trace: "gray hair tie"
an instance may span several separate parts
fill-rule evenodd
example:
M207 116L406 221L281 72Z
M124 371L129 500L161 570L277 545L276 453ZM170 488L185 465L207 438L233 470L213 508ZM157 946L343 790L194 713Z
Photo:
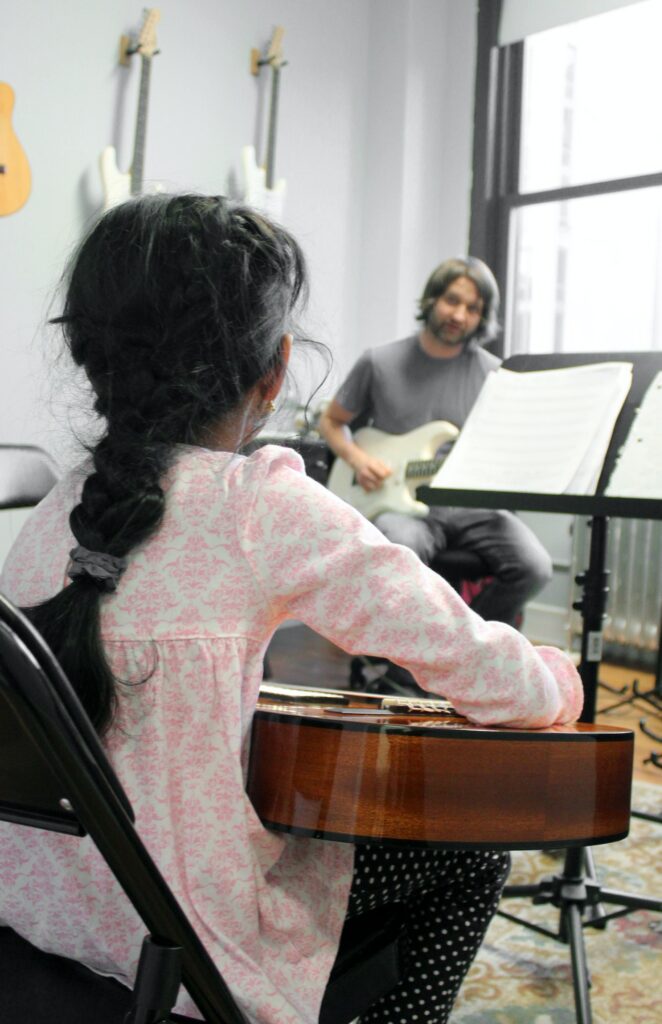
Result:
M100 589L107 591L115 591L120 577L127 567L128 562L126 558L113 556L102 552L91 551L82 546L77 546L69 551L71 562L67 570L68 577L73 580L85 576L90 577Z

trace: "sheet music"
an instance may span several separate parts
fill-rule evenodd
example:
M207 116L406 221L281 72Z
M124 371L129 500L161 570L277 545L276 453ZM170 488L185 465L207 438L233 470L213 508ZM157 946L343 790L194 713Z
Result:
M489 375L451 453L430 484L435 487L563 494L567 493L588 494L595 492L615 423L632 381L632 363L606 362L559 369L518 373L503 368Z
M605 492L609 496L648 498L662 498L662 372L658 372L653 379L636 414L626 440L618 454L616 464Z

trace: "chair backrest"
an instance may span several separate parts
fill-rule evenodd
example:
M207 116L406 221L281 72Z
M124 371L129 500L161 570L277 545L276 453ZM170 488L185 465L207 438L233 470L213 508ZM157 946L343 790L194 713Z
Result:
M32 445L21 445L1 444L0 449L0 510L33 506L39 502L51 490L58 478L58 471L55 462L43 449Z
M87 715L51 652L25 616L0 594L0 820L91 837L151 935L182 947L182 981L208 1024L245 1024L245 1019L220 974L134 828L130 803L106 756Z

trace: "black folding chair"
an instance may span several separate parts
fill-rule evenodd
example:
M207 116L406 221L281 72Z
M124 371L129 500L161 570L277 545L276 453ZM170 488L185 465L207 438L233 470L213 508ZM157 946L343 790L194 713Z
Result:
M6 928L0 928L0 1020L5 1024L158 1024L191 1019L171 1012L182 983L208 1024L246 1024L243 1013L137 833L131 806L79 701L53 655L26 618L0 594L0 820L80 836L89 834L145 925L146 933L133 991L70 960L42 952ZM362 916L348 923L320 1015L320 1024L346 1024L397 983L399 973L400 916L397 909Z
M27 507L37 504L50 490L58 478L57 466L51 457L42 448L32 445L0 444L0 509L9 509Z

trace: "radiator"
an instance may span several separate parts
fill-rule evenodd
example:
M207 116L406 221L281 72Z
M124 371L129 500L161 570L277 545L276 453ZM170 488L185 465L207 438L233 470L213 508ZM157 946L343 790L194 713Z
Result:
M655 668L660 638L660 623L662 604L662 521L627 519L612 519L608 522L606 567L609 572L607 583L609 590L603 636L605 659L648 669ZM574 523L572 553L572 577L585 570L588 564L590 541L590 527L587 520L578 518ZM579 650L582 625L580 614L574 610L571 615L572 647Z

